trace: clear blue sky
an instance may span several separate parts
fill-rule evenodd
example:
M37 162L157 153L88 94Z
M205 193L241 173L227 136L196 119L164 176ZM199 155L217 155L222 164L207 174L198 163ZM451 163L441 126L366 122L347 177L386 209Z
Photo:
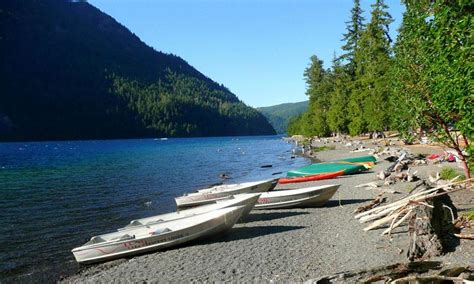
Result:
M88 0L91 4L113 17L128 28L145 42L157 50L178 55L211 79L226 86L248 105L256 107L306 100L303 73L308 64L310 55L316 55L324 60L326 68L330 66L333 53L340 54L341 38L350 16L350 10L353 4L353 0L117 0ZM399 0L386 0L391 14L395 21L390 28L394 39L401 20L403 8ZM361 0L367 21L370 17L370 5L373 1Z

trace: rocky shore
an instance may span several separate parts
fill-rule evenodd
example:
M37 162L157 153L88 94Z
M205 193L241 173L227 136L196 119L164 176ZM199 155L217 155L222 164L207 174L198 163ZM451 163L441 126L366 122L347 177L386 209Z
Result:
M380 236L382 229L363 232L364 224L359 223L354 217L354 210L358 207L367 204L381 193L390 201L397 200L406 194L413 186L415 182L401 182L376 188L358 188L354 186L375 181L377 173L393 164L380 158L374 168L367 172L350 176L344 176L334 180L279 186L283 188L339 183L341 187L332 199L324 207L318 208L271 210L253 212L246 221L238 224L226 236L219 236L211 240L201 240L173 249L87 267L77 274L61 281L65 283L153 282L212 282L216 281L237 282L302 282L345 271L365 269L407 261L406 254L409 242L406 226L398 227L391 236ZM434 259L450 264L474 265L474 245L472 240L461 240L455 251ZM312 154L318 159L322 161L367 154L359 152L350 152L354 148L345 144L320 141L313 146L330 146L329 149ZM474 191L464 190L451 196L455 205L462 210L472 209L474 202ZM417 166L417 175L424 180L440 171L443 164L424 164ZM442 153L443 149L428 146L424 147L406 147L405 150L417 153ZM371 141L366 141L364 147L368 148ZM392 145L391 148L398 149L403 146Z

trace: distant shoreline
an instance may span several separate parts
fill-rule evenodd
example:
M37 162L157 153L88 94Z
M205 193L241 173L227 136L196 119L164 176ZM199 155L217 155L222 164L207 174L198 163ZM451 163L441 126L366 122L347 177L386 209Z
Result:
M112 138L93 138L63 139L52 140L50 139L40 140L0 140L0 144L5 143L21 143L26 142L24 143L45 142L69 142L92 141L103 141L126 140L154 140L158 139L159 140L163 138L170 139L188 139L211 138L226 138L249 137L264 137L266 136L271 137L280 136L284 138L285 134L257 134L255 135L231 135L225 136L227 135L221 136L190 136L174 137L170 136L166 137L158 137L154 136L136 137Z

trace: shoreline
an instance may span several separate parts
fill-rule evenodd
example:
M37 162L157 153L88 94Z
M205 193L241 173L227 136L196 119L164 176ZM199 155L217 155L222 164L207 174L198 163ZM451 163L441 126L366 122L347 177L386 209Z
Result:
M391 239L386 236L380 237L381 229L366 232L362 230L364 226L355 219L353 212L356 208L369 202L382 192L383 188L371 189L353 187L356 185L375 181L375 174L392 164L382 159L370 171L350 176L343 176L337 179L297 184L281 185L277 188L294 188L335 183L340 183L341 187L325 206L317 208L266 210L253 211L246 221L236 224L228 234L208 240L199 240L179 247L126 259L121 259L97 265L85 267L77 274L61 280L63 283L96 282L108 282L119 279L125 282L189 282L220 281L243 282L301 282L344 271L366 269L408 261L405 255L408 247L408 237L406 225L395 229ZM455 251L433 259L452 264L472 265L474 258L474 246L467 240L462 240ZM318 160L324 161L346 157L366 155L366 152L351 154L346 146L335 143L335 149L315 153ZM399 193L384 193L389 202L401 198L415 182L404 182L391 185L387 188ZM472 190L452 196L454 203L462 209L472 208L474 194ZM440 165L423 165L417 167L418 175L422 178L441 170ZM395 148L402 146L389 146Z

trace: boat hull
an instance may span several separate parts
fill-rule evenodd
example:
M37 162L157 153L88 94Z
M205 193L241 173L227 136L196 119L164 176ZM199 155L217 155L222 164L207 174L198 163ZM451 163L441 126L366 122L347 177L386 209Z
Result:
M324 173L313 175L304 176L291 178L280 178L278 182L280 184L284 184L297 183L314 181L321 180L336 178L337 177L344 174L343 170L339 171L330 173Z
M318 163L314 164L294 170L288 172L287 175L288 177L297 176L302 176L318 174L322 173L335 172L343 170L344 171L344 175L353 174L366 170L366 168L362 165L355 164L349 163Z
M121 241L100 243L99 244L85 245L72 250L77 262L83 264L87 264L101 262L110 260L159 250L168 248L193 240L223 233L231 229L240 217L244 210L244 206L219 209L225 213L216 216L210 213L208 218L204 218L198 222L196 222L191 226L185 228L156 235L151 234L156 228L150 227L150 235L144 238L130 239Z
M332 160L329 162L339 162L339 161L355 163L363 163L370 162L374 163L376 162L376 158L375 157L371 155L366 155L368 156L363 156L347 158L342 159Z
M227 199L233 195L247 193L257 193L269 191L271 189L277 184L277 180L272 179L260 183L256 183L250 186L242 187L231 188L227 190L222 190L218 189L212 190L202 190L195 193L191 193L174 199L178 208L183 208L200 206L208 204L212 204L217 201Z
M329 185L305 188L301 189L284 190L271 192L264 194L262 194L254 208L255 210L270 209L276 209L300 207L315 207L324 205L336 192L340 185L336 184Z
M235 206L244 206L244 210L241 216L240 221L246 218L257 202L260 195L260 193L249 193L247 194L241 194L232 196L227 199L218 201L214 204L190 208L170 213L153 216L134 220L131 221L130 224L124 227L117 230L125 230L133 228L140 226L149 225L161 222L170 221L197 215L197 214L201 214L215 210Z

